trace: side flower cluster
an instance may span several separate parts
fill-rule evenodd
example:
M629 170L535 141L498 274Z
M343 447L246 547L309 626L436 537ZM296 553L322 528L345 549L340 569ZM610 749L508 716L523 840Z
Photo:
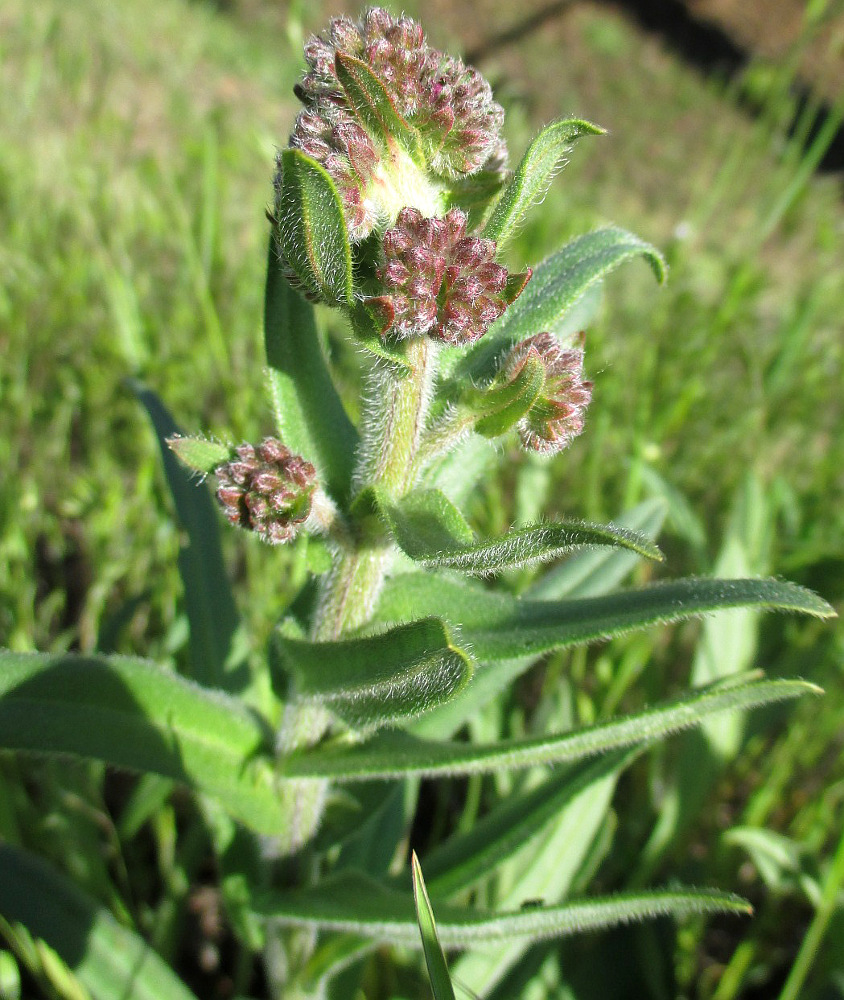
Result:
M425 334L448 345L471 344L484 334L490 325L505 309L509 301L506 296L508 271L494 261L496 246L493 241L466 235L467 217L460 209L451 209L443 219L423 217L417 209L405 208L399 214L395 227L387 231L384 238L384 262L376 274L386 292L371 299L367 302L381 313L385 330L401 338Z
M291 451L279 440L267 437L259 445L243 444L236 448L236 458L221 464L213 470L219 484L217 496L230 523L254 531L265 541L272 544L287 542L295 536L299 525L307 519L311 511L313 493L316 487L316 473L313 465Z
M425 156L426 185L436 187L484 169L502 174L506 163L506 147L500 134L505 112L493 99L490 86L479 72L429 46L420 26L406 15L396 18L381 8L371 8L358 21L345 16L333 19L325 33L310 38L304 49L309 70L294 91L305 107L294 126L289 143L323 165L334 181L341 196L353 240L364 239L385 217L388 224L396 214L381 196L390 187L392 138L370 132L345 91L337 73L337 55L353 58L365 64L382 85L394 110L418 136Z
M513 381L530 357L539 359L545 370L545 380L541 393L518 423L517 428L523 448L545 454L553 454L563 450L583 431L585 411L591 400L592 383L584 379L583 366L584 353L582 348L564 348L552 333L542 332L514 346L505 363L504 374L506 381Z

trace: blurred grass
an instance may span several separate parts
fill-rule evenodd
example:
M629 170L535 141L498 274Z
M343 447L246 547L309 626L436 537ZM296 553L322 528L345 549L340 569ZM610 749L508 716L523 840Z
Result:
M229 14L203 3L4 0L0 17L0 305L0 644L18 649L110 646L164 658L179 655L187 637L176 567L179 538L167 500L152 434L124 379L136 374L157 391L183 425L238 441L270 430L270 410L262 390L261 323L266 226L274 143L283 144L295 113L290 89L301 68L297 40L322 22L327 5L240 3ZM779 68L759 62L730 84L702 79L610 11L584 3L482 65L506 105L512 153L518 157L539 122L573 111L609 128L609 137L583 140L510 251L516 264L534 261L582 230L613 220L666 249L672 268L669 285L657 292L644 268L630 267L611 280L605 305L587 340L587 363L597 389L587 428L547 481L551 510L601 519L656 493L669 501L668 573L710 572L727 531L731 507L752 473L765 497L770 521L765 571L792 576L840 602L844 580L844 358L844 270L841 266L844 220L840 180L813 174L820 146L804 149L813 107L798 122L788 88L798 58ZM736 804L715 826L768 824L800 843L821 869L831 852L841 805L841 636L791 621L762 629L760 662L776 671L805 674L832 688L826 701L798 707L774 743L760 731L715 794ZM584 689L571 693L581 715L620 701L619 674L658 693L688 665L694 630L679 630L672 640L652 634L565 664ZM260 639L302 576L301 550L274 552L230 532L226 548L246 616ZM783 961L776 923L794 897L787 891L745 939L753 954L734 980L740 990L748 968ZM513 451L510 474L485 493L476 516L499 528L515 516L513 485L526 460ZM460 23L462 8L444 8L439 26L425 16L434 41L451 49L485 22ZM722 844L703 871L743 871L735 848ZM754 120L738 110L737 98L750 94L761 110ZM694 969L699 941L683 946ZM547 684L564 671L552 663Z

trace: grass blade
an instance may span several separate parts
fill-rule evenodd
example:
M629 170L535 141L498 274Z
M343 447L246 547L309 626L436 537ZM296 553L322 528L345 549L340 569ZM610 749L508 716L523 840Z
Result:
M435 919L417 856L413 851L411 862L412 869L414 901L425 960L435 1000L456 1000L444 953L439 941Z

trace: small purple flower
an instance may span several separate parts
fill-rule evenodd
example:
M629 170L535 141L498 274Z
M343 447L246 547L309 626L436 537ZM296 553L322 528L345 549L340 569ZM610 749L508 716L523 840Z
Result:
M316 487L316 474L313 465L291 451L278 440L267 437L259 445L243 444L234 449L237 457L216 467L214 473L218 480L217 497L230 523L254 531L269 544L279 544L291 540L297 532L298 526L308 518L311 510L313 493Z
M583 379L583 348L564 348L554 335L544 331L516 345L505 362L505 378L511 382L530 357L540 359L545 368L545 382L542 392L527 414L516 425L524 448L544 454L553 454L563 450L583 429L585 411L591 399L592 383Z
M385 324L384 333L391 332L402 338L426 334L449 345L470 344L482 336L491 324L505 309L511 299L507 297L508 271L494 261L496 242L466 235L467 217L460 209L451 209L443 219L423 217L417 209L405 208L399 214L395 227L384 235L384 264L376 271L386 293L368 301L381 312Z

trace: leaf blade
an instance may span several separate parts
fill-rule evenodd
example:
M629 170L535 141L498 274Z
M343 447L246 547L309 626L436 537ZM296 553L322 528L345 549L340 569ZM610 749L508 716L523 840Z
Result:
M414 717L456 696L471 679L474 667L469 655L455 642L450 629L438 618L429 618L412 622L372 636L324 642L311 642L277 631L273 640L282 665L296 678L298 696L325 704L345 721L356 727L376 728Z
M363 743L352 745L337 743L291 754L279 763L284 776L295 778L329 778L338 782L405 777L408 773L428 776L484 773L494 770L568 763L614 750L643 745L691 727L721 712L742 710L819 691L814 686L802 681L776 680L752 682L693 692L634 715L618 718L568 733L487 744L472 744L424 739L399 732L382 733Z
M484 238L495 240L500 248L512 235L529 208L542 197L572 143L583 135L603 135L606 131L587 121L572 118L552 123L544 128L532 141L510 182L497 203L483 233Z
M545 329L554 334L567 313L590 288L622 263L638 256L644 256L660 283L665 278L665 264L661 255L653 246L631 233L616 227L608 227L578 237L535 268L532 278L520 296L491 328L486 335L455 367L460 377L489 378L494 372L496 362L502 353L523 339Z
M355 298L351 250L341 198L331 177L321 165L297 149L288 147L279 154L282 179L276 214L278 240L285 260L308 291L334 305L349 306Z
M439 490L416 490L397 501L379 498L379 509L400 548L411 559L427 567L453 569L473 575L487 575L554 559L573 550L606 546L628 549L639 555L661 560L659 549L647 538L629 530L612 525L602 526L571 519L537 523L514 529L497 538L478 541L457 507Z
M290 449L313 463L328 491L342 501L347 499L359 436L340 400L320 344L312 305L293 289L284 275L272 233L269 242L264 318L264 339L269 387L280 437Z
M283 828L284 812L278 800L277 780L269 755L273 736L238 700L218 691L208 691L174 673L137 658L0 652L0 746L24 752L65 754L102 760L116 767L159 774L218 798L237 818L258 831L271 834Z
M237 664L229 664L229 657L240 622L223 557L219 534L220 519L207 487L177 461L167 441L181 435L180 429L158 396L140 383L132 380L130 386L146 410L157 437L166 478L179 519L187 537L187 544L181 546L178 557L179 570L184 589L185 604L190 628L190 665L193 678L206 686L238 691L247 684L246 672Z
M411 860L414 902L425 960L435 1000L456 1000L445 956L439 941L434 913L429 899L418 858L414 850Z

